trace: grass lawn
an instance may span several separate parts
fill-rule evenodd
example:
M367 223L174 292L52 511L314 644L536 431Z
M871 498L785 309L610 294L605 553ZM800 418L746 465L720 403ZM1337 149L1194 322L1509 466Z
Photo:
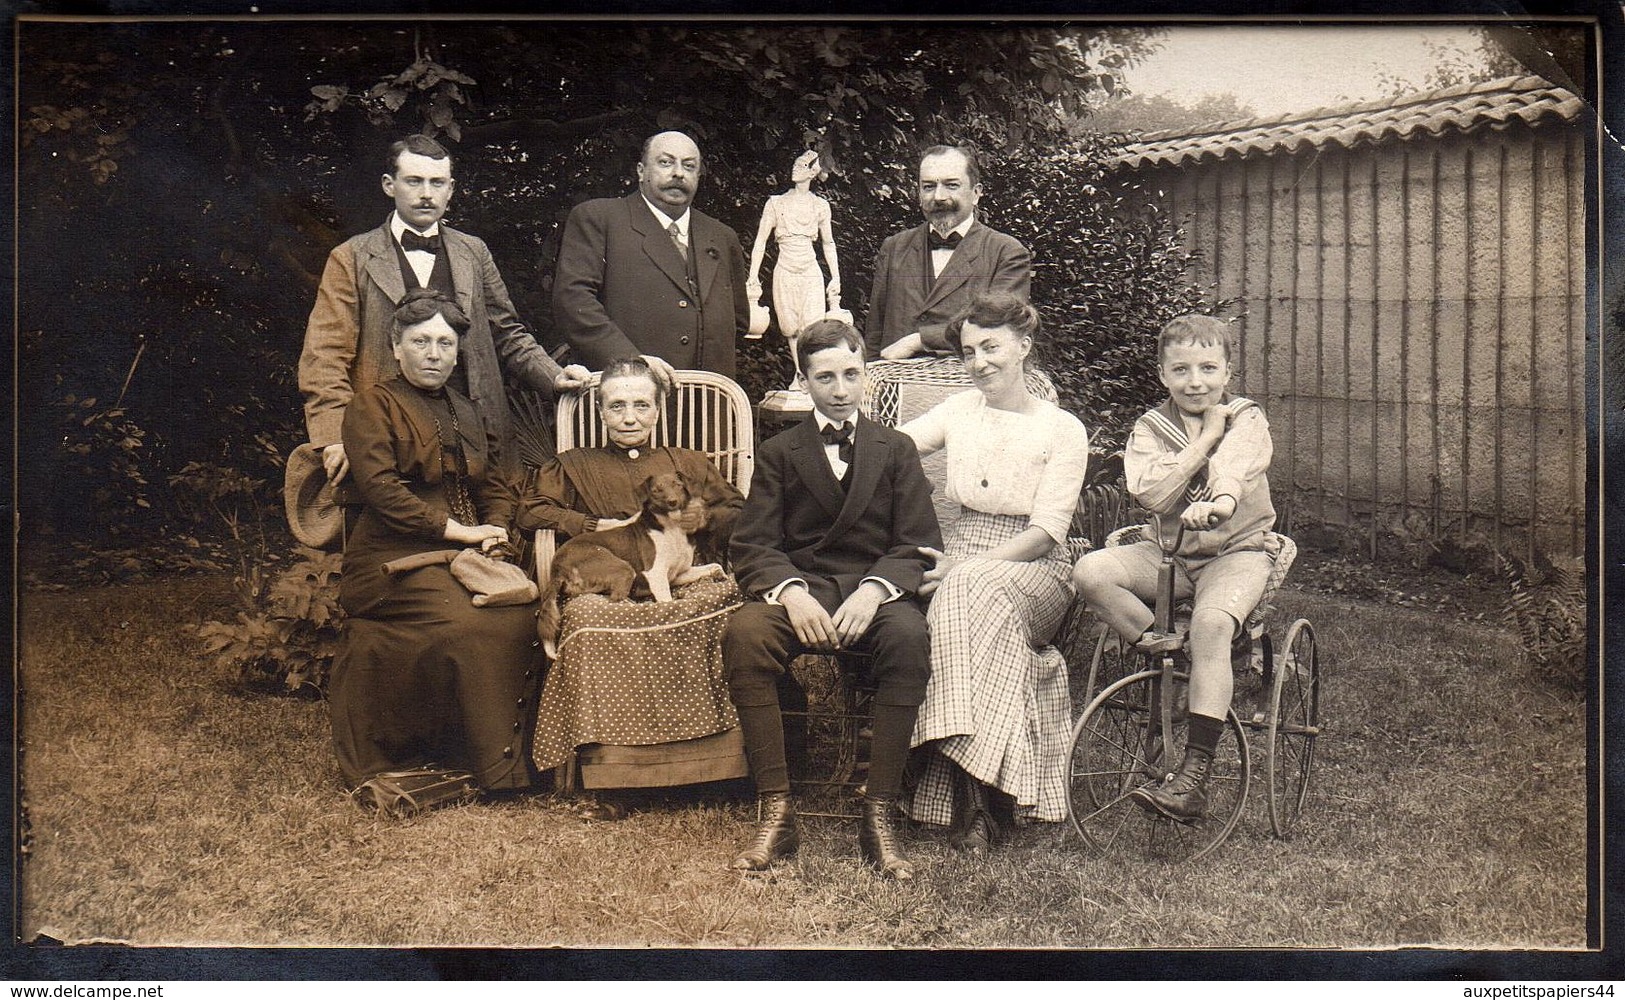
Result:
M741 794L688 795L609 824L582 821L565 800L537 795L442 811L405 822L382 821L349 805L341 791L323 703L250 693L207 664L188 625L231 614L226 580L197 576L69 593L22 595L22 798L27 817L21 884L22 939L116 940L142 944L1036 948L1391 946L1584 948L1587 800L1583 701L1520 664L1510 634L1484 623L1373 601L1289 591L1278 600L1282 613L1315 621L1325 671L1324 724L1309 805L1293 840L1273 839L1260 783L1234 836L1212 859L1187 867L1091 859L1068 826L1030 827L983 861L957 857L939 832L917 831L909 845L922 877L905 887L878 881L858 862L852 824L812 820L800 858L765 877L741 877L726 866L751 829L752 807Z

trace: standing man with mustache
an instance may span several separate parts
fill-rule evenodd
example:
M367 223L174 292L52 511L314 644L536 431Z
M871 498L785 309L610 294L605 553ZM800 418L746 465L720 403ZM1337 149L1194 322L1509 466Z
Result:
M646 140L636 171L639 190L623 198L593 199L572 209L565 226L551 301L556 325L583 364L598 370L614 358L642 354L660 376L669 377L670 367L710 370L733 378L736 370L735 345L749 328L744 255L736 232L722 223L690 207L704 166L698 146L684 133L667 130Z
M505 444L511 436L509 410L503 384L503 371L545 394L582 387L589 372L578 364L561 369L518 317L485 242L441 224L455 186L449 152L434 139L418 133L392 143L381 187L396 207L380 227L346 241L330 253L308 323L298 374L310 444L320 451L329 480L338 483L350 467L339 433L351 398L369 386L399 373L390 336L395 309L408 291L431 287L456 303L472 324L460 344L450 384L471 400Z
M1016 238L978 223L975 211L982 193L979 168L973 149L938 145L924 150L919 167L919 202L927 223L887 238L877 255L866 327L867 355L892 360L932 353L952 353L945 337L946 324L978 295L991 291L1009 292L1024 299L1029 297L1031 254Z

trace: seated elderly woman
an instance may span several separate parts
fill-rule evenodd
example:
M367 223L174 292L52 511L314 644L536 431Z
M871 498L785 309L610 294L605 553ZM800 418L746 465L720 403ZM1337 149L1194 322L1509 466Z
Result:
M392 339L401 374L357 393L345 412L341 436L363 507L346 543L339 600L347 615L328 690L335 747L344 778L364 803L407 813L449 791L524 789L530 775L521 738L540 662L535 633L536 603L479 608L444 560L425 562L410 557L472 546L488 551L508 546L515 495L502 474L496 438L467 397L446 386L470 322L457 305L431 289L409 292L395 313ZM417 567L390 573L385 564L403 565Z
M592 593L571 599L565 607L553 663L539 705L534 751L535 764L543 770L558 766L583 745L644 746L708 737L737 727L722 667L720 638L728 616L743 600L731 580L712 578L678 588L671 603L610 602ZM611 362L600 377L599 408L610 441L602 447L568 449L542 468L516 519L524 529L551 528L566 537L607 530L630 522L641 512L636 490L648 477L676 471L686 479L692 500L684 518L690 531L703 524L714 548L724 553L744 498L698 450L650 446L663 404L663 394L646 360L633 358ZM601 803L596 815L608 818L620 813L613 803Z

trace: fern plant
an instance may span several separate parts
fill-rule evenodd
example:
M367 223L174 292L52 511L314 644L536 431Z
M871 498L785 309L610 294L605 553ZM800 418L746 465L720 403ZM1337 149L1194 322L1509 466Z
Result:
M1520 645L1528 660L1571 687L1578 687L1583 678L1587 631L1586 612L1587 602L1585 565L1578 559L1568 559L1562 565L1539 560L1532 566L1514 556L1499 554L1497 559L1500 572L1509 589L1505 610L1506 618L1518 635Z

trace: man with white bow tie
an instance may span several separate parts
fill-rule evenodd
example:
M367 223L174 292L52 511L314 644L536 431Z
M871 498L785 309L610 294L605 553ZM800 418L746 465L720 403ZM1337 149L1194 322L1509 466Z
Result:
M896 360L924 354L950 352L945 336L946 324L978 295L993 290L1029 297L1031 254L1016 238L981 224L975 214L982 192L979 166L974 151L964 147L932 146L923 152L918 171L919 202L927 223L888 237L877 254L868 316L865 325L868 356Z
M345 410L353 396L369 385L392 378L399 370L392 349L390 327L395 308L408 291L432 287L457 303L472 325L461 343L451 384L470 399L504 445L510 438L510 416L502 378L505 371L546 394L583 387L588 371L577 364L561 369L520 320L485 242L441 223L455 187L450 154L437 140L417 133L392 144L381 186L396 207L380 227L346 241L330 253L308 323L298 371L309 441L319 449L330 481L339 482L349 469L340 434ZM512 449L504 449L511 465Z

